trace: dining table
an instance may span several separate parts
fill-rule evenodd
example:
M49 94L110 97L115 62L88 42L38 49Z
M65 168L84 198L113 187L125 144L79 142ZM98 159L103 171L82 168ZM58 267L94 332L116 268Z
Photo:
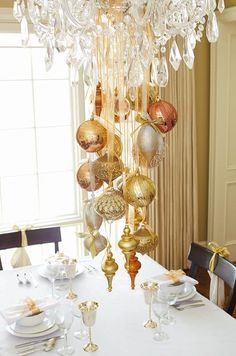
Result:
M170 306L172 316L176 319L174 325L163 325L163 329L168 335L168 339L161 341L157 341L153 339L154 329L148 329L143 326L148 317L148 306L144 300L144 293L140 286L142 282L153 280L159 275L165 272L165 268L146 255L137 254L142 266L136 277L135 284L135 289L131 289L130 277L124 267L124 256L120 253L113 254L120 267L113 278L112 291L108 291L106 278L101 270L101 262L104 254L100 253L96 258L89 260L78 259L78 263L84 266L83 272L79 273L73 280L73 289L78 294L77 299L71 301L74 310L78 310L79 303L89 300L97 301L99 305L97 311L95 324L92 328L92 340L98 345L98 349L93 356L232 356L236 355L236 320L203 296L196 292L193 298L202 299L203 306L180 311ZM35 299L51 294L51 282L40 274L40 266L29 266L16 269L0 271L0 309L2 310L28 297ZM6 328L6 321L0 316L0 356L12 356L17 355L15 346L33 339L12 335ZM80 328L81 319L75 316L72 326L69 331L68 336L69 343L75 348L74 356L79 356L93 353L87 353L82 349L87 340L79 340L73 336L74 332ZM17 275L32 272L33 283L18 283ZM63 344L63 339L58 339L55 348L47 353L42 350L34 353L34 355L57 355L56 349ZM62 299L68 291L62 289L57 291Z

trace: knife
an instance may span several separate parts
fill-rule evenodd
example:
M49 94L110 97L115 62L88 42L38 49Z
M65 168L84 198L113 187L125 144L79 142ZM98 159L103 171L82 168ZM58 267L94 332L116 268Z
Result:
M175 307L177 310L182 311L186 309L195 308L203 306L205 306L205 304L201 303L197 304L192 304L186 305L182 307L181 306L177 307Z

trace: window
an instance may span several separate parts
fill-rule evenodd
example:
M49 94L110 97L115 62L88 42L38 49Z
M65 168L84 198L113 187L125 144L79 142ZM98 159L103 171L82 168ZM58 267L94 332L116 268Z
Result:
M44 59L45 49L40 47L33 35L31 35L30 45L26 48L21 48L20 34L12 31L13 26L0 24L0 96L1 100L0 111L0 231L11 231L13 225L21 225L45 226L49 224L62 226L63 246L62 250L72 256L83 252L81 243L75 237L75 233L79 227L78 223L82 222L82 197L81 192L76 182L76 172L80 158L75 138L76 129L79 125L78 121L79 113L72 109L78 105L72 105L72 99L73 93L69 81L69 75L65 60L61 54L55 57L55 63L49 72L44 71ZM17 27L15 31L21 31Z

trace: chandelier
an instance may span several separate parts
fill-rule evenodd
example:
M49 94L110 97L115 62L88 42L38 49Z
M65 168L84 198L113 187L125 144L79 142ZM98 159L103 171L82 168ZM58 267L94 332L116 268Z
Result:
M215 10L224 11L224 0L179 0L27 0L27 9L35 31L41 44L46 48L45 55L46 71L53 65L55 51L66 53L66 61L70 69L70 77L72 85L79 81L79 72L83 72L83 79L88 95L89 116L79 127L76 134L77 141L81 148L87 152L87 161L80 166L77 175L77 181L81 187L91 193L91 198L85 207L85 220L88 231L85 235L85 246L93 256L105 248L106 252L102 267L108 281L108 289L112 290L112 280L118 268L112 254L110 241L100 234L99 229L104 219L108 224L125 216L124 232L118 244L125 256L125 266L131 278L131 287L134 288L134 279L141 265L135 252L146 253L155 248L158 242L157 236L148 224L146 210L156 196L155 184L149 177L151 169L159 165L165 154L165 136L177 123L177 112L173 105L160 98L159 88L165 87L168 83L170 65L177 72L182 60L188 68L192 69L194 62L194 50L197 41L201 41L204 29L209 42L216 42L219 34ZM26 46L29 38L26 14L26 5L24 0L14 0L13 15L21 24L22 44Z

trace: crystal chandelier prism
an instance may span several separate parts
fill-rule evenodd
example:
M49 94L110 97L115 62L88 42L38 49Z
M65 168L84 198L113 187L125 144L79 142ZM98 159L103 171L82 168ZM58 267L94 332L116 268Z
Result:
M66 60L70 70L71 85L76 84L80 78L79 73L83 72L83 79L88 95L89 116L79 127L76 134L76 139L81 148L86 152L87 161L80 166L77 173L77 180L80 187L91 193L91 198L84 208L87 232L81 234L85 239L85 246L93 256L106 249L102 269L108 281L108 290L112 291L112 281L118 268L112 253L111 234L111 223L125 216L125 226L118 245L125 256L125 266L131 278L131 289L135 286L134 279L141 265L135 252L147 253L157 247L158 237L149 225L147 219L147 209L156 197L156 185L150 177L150 169L158 166L165 156L165 136L177 124L177 112L173 105L160 98L159 88L164 87L168 84L170 65L176 72L182 64L192 69L194 62L194 50L197 41L201 41L205 26L207 38L211 42L216 42L219 34L215 10L223 11L225 6L223 0L195 0L27 0L27 11L40 42L45 48L45 59L46 71L52 67L55 51L66 53ZM27 45L29 37L26 15L26 5L24 0L14 0L13 14L21 25L23 47ZM98 232L103 221L110 225L107 239Z

